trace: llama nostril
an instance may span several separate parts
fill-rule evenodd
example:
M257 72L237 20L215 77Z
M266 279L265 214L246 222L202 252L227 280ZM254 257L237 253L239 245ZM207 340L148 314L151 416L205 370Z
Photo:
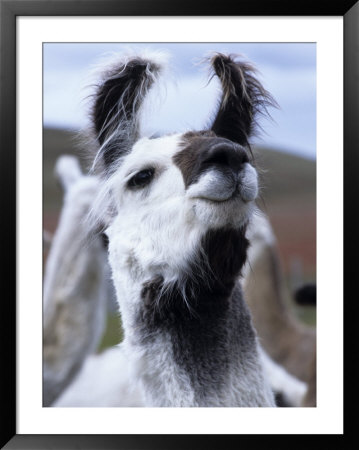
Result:
M229 159L226 151L224 151L221 149L217 149L214 151L210 151L210 154L205 158L204 163L208 165L229 165Z
M223 168L227 167L231 169L236 172L242 168L243 164L249 161L248 156L245 150L241 147L236 145L226 144L220 143L222 144L217 144L210 148L206 153L205 157L202 162L204 166L219 166Z

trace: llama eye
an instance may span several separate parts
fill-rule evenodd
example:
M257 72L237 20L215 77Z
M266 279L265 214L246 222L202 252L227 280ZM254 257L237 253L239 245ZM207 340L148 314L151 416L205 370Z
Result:
M154 175L155 171L153 168L149 168L141 171L136 174L128 181L127 186L130 188L136 188L143 187L150 183Z

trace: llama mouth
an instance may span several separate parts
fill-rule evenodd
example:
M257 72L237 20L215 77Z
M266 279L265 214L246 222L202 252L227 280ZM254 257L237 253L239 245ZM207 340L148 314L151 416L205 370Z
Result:
M193 200L200 200L208 202L212 204L222 204L239 200L244 203L248 203L252 201L257 197L258 191L257 175L255 170L250 164L245 164L244 168L239 173L229 172L229 173L222 170L212 170L202 175L198 181L190 186L187 193L188 197Z
M240 201L244 203L249 203L254 200L256 196L256 192L254 192L250 187L246 186L239 185L230 193L226 196L216 196L212 194L204 194L191 197L192 200L200 200L211 204L218 205L229 203L235 201Z
M229 196L225 198L217 198L210 196L203 195L194 197L191 197L192 200L199 200L210 203L211 204L216 204L221 205L219 204L224 204L233 200L238 199L238 192L234 192Z

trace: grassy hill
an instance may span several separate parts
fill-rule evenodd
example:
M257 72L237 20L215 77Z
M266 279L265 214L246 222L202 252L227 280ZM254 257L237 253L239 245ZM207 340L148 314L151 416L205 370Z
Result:
M263 148L256 148L254 152L256 163L259 167L261 183L264 198L270 201L275 201L289 199L295 197L315 198L316 182L316 163L312 160L303 158L293 154L277 151L273 149Z

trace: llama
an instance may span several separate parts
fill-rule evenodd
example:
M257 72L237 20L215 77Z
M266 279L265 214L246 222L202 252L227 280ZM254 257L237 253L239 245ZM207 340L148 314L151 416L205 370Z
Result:
M304 400L305 406L316 406L316 333L314 329L299 322L288 308L284 299L285 289L275 236L268 220L263 214L256 214L255 225L248 228L247 237L251 243L248 253L248 261L243 270L243 286L247 303L250 308L254 325L262 344L263 348L274 361L283 366L286 370L297 378L308 384L308 394Z
M217 54L211 58L212 70L221 82L222 96L218 111L209 129L151 138L141 135L141 114L146 95L163 71L164 63L158 55L126 57L107 67L95 94L92 113L93 127L99 146L94 165L103 172L102 189L94 204L93 216L104 222L103 215L111 216L105 230L109 243L109 260L126 336L121 346L135 373L147 406L275 406L272 392L261 367L256 336L238 278L245 263L248 244L246 228L255 208L254 202L258 193L257 173L252 164L249 138L255 126L255 117L271 103L271 98L255 77L254 70L249 64L237 61L234 57Z
M53 403L76 375L86 357L96 349L105 325L105 310L102 304L107 295L109 277L106 259L106 252L100 237L95 235L89 240L88 224L83 220L88 211L99 186L99 179L93 176L83 177L77 159L70 156L60 158L56 166L57 176L65 191L65 197L59 225L52 242L51 250L48 257L44 279L43 349L43 403L45 407Z

